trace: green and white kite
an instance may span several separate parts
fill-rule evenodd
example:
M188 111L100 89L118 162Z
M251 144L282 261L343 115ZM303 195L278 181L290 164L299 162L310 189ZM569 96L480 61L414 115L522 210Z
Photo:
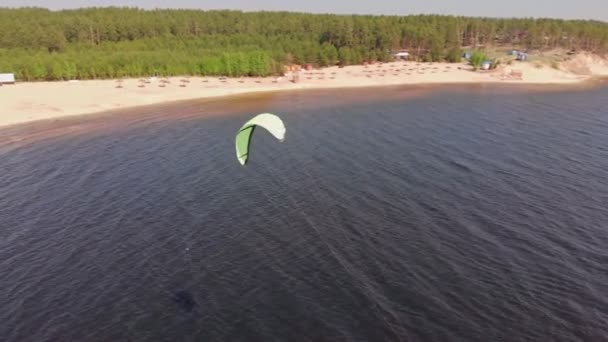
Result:
M263 127L281 142L284 141L285 137L286 129L281 119L276 115L269 113L263 113L256 116L244 124L238 132L235 139L236 155L241 165L245 165L247 162L249 157L251 140L254 132L257 126Z

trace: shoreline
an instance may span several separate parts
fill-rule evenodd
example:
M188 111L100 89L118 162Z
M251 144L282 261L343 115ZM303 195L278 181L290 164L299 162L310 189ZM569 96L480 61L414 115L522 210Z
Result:
M303 90L344 89L353 88L377 88L395 86L469 85L474 84L486 85L543 86L556 87L561 89L593 86L608 75L608 61L590 61L590 56L581 56L580 61L590 65L593 72L582 74L524 63L483 72L474 72L464 64L405 62L401 61L365 66L332 67L300 72L299 81L293 84L290 73L283 77L273 78L176 77L151 79L99 80L19 83L0 87L0 128L42 120L81 116L123 109L201 99L215 99L236 95ZM514 70L523 75L520 79L509 79Z

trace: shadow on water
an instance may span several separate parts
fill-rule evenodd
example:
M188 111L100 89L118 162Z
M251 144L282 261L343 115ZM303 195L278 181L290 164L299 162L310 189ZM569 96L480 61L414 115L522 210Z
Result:
M174 293L172 297L173 302L175 302L179 308L187 312L191 312L197 308L198 304L191 293L185 290L179 290Z

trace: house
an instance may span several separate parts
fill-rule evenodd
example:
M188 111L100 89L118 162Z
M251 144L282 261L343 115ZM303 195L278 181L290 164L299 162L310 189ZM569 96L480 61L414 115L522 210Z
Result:
M524 61L528 60L528 54L522 52L518 52L517 55L516 59L519 61Z
M0 73L0 85L9 84L15 84L15 78L13 73Z
M462 56L464 59L468 59L467 60L471 58L472 54L470 52L466 52L465 53L464 52Z
M489 70L491 68L492 64L492 62L490 61L484 61L481 66L481 69L484 70Z
M393 53L393 57L397 60L401 60L408 59L410 55L409 52L404 51L400 51L396 53Z

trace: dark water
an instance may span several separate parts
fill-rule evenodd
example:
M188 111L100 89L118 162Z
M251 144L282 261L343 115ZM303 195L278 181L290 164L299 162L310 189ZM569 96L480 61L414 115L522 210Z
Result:
M0 130L0 341L608 341L608 88L546 91L473 86L464 88L406 89L402 88L272 94L217 101L197 101L100 116L16 127ZM287 139L282 145L261 130L256 134L250 164L244 168L235 161L233 135L246 119L262 111L280 112L287 126Z

